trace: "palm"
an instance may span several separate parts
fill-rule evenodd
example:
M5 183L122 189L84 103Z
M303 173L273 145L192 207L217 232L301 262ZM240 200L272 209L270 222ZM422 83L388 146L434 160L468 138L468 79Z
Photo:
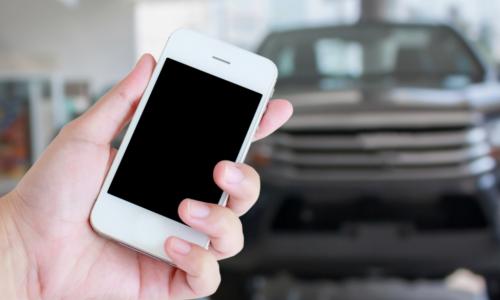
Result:
M107 145L98 145L91 142L71 138L64 131L54 142L44 156L28 174L17 189L17 194L22 200L22 214L30 227L36 230L26 240L33 241L29 248L37 258L39 280L47 297L51 294L63 295L76 299L73 295L86 295L90 298L95 295L107 295L112 298L127 299L139 299L142 294L147 300L153 296L166 298L170 275L176 269L111 242L96 235L88 223L88 216L112 157L113 150Z

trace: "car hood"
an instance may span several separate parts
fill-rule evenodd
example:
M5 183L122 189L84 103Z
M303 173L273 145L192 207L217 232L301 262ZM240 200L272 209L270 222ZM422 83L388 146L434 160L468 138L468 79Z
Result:
M399 87L379 89L358 89L327 91L301 89L294 91L277 90L276 97L289 99L294 104L295 110L294 117L286 124L285 129L300 130L349 129L416 128L465 127L480 125L488 118L498 116L500 112L500 85L493 83L471 85L465 89L449 90L433 88Z

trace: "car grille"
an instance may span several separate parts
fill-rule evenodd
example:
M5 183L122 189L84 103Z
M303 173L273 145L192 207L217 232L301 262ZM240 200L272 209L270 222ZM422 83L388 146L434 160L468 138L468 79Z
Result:
M471 177L491 171L495 166L495 160L489 156L491 151L486 131L480 114L466 110L441 110L437 109L427 110L420 108L415 110L387 110L371 111L339 110L335 112L322 112L314 111L304 112L293 118L285 128L273 136L267 143L272 167L268 171L280 176L309 181L408 180Z

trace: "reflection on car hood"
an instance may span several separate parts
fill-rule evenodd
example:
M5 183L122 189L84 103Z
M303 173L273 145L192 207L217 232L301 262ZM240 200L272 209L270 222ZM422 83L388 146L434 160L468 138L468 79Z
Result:
M354 89L345 90L323 91L316 89L286 90L277 90L276 96L284 98L290 99L294 105L298 113L302 111L318 110L323 111L329 108L339 109L339 108L359 110L374 109L395 110L412 108L416 109L421 108L446 109L462 109L485 110L500 108L500 85L495 83L480 84L472 85L464 89L454 90L449 90L433 88L427 88L409 87Z

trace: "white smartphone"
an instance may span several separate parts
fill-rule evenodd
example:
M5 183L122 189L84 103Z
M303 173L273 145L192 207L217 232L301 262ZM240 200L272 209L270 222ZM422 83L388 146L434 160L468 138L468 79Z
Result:
M224 160L243 162L272 92L277 76L277 68L270 60L190 30L182 29L175 32L169 39L134 115L92 210L90 220L93 229L101 235L146 254L171 263L164 250L164 241L172 235L206 248L210 242L207 236L185 225L178 216L178 206L183 199L188 198L225 205L228 197L213 182L213 169L218 162Z

